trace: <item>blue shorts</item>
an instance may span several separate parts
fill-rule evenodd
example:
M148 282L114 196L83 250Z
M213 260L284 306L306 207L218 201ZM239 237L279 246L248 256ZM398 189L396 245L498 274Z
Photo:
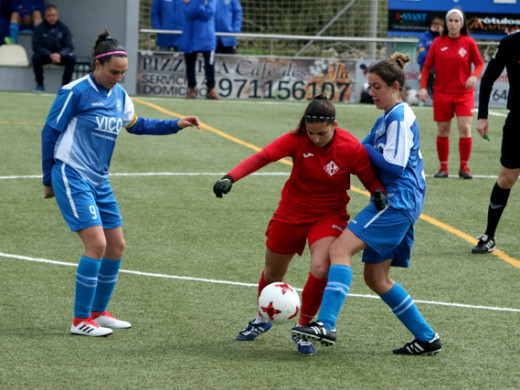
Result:
M59 161L53 166L51 176L53 189L57 203L63 216L71 231L77 231L94 226L101 226L105 229L110 229L120 227L123 223L118 206L108 180L101 187L95 187L83 178L73 169Z
M393 259L391 266L405 267L409 267L410 256L414 240L414 227L409 218L398 210L391 207L378 211L371 202L367 207L360 212L348 225L347 227L351 232L368 245L363 254L362 261L371 264L376 264L389 259Z

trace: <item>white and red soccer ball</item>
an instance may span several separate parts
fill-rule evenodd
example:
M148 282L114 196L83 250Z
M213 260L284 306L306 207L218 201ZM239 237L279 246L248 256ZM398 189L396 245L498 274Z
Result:
M296 290L287 283L280 282L276 282L270 284L263 289L258 299L258 309L261 316L272 323L279 324L294 320L295 320L300 309L300 299Z

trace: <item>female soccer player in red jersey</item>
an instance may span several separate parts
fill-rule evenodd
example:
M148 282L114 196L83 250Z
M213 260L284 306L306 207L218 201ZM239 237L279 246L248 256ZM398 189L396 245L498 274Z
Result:
M382 209L386 203L382 185L370 163L367 152L357 139L346 131L338 128L333 104L323 95L319 95L309 103L297 129L280 137L260 151L243 161L215 184L213 190L218 198L230 191L233 183L270 163L285 157L291 157L293 161L292 172L282 191L282 196L277 209L268 225L264 268L258 286L258 295L267 284L283 280L293 256L297 253L301 255L308 240L311 257L309 277L303 290L301 311L297 326L305 326L317 314L326 284L330 261L328 252L331 244L341 233L350 218L345 207L350 199L346 191L350 188L350 174L357 175L365 187L372 193L376 207ZM260 334L269 330L272 325L260 316L256 316L235 338L239 341L252 341ZM297 345L299 354L312 355L315 351L313 343L293 336L293 340Z
M468 165L472 144L471 131L472 111L474 107L474 90L477 79L483 69L484 64L474 40L468 36L464 13L460 9L454 8L446 13L446 28L441 36L434 39L427 56L421 75L421 80L418 98L424 102L428 99L427 82L431 69L435 67L434 97L433 102L434 119L437 123L438 128L437 141L437 149L440 162L440 170L433 177L448 177L449 138L452 117L456 115L459 134L459 141L460 163L459 176L465 179L472 179Z

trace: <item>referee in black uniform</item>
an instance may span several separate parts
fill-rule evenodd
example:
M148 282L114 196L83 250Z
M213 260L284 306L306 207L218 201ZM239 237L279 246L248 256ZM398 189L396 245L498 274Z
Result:
M478 237L479 241L477 245L472 248L472 253L489 253L496 249L495 232L501 217L502 213L506 206L510 192L520 174L520 156L518 149L520 142L520 31L516 31L501 40L495 56L488 64L481 81L480 88L477 130L482 137L488 136L488 106L493 84L506 67L507 71L509 86L507 106L509 110L503 129L503 135L500 161L501 165L498 179L493 188L491 193L488 211L488 219L485 233Z

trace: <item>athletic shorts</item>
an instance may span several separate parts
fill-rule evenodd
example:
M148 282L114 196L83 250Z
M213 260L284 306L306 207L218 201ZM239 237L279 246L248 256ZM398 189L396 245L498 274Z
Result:
M393 259L391 266L405 267L409 267L410 256L414 240L414 227L409 218L400 211L391 207L389 207L379 212L371 202L367 207L360 212L348 225L346 228L369 246L363 252L362 260L364 263L375 264L382 262L389 259Z
M464 116L473 116L474 100L474 92L470 91L462 94L445 93L435 90L433 101L433 107L434 121L438 122L449 121L454 117L454 113L457 117Z
M117 228L123 224L118 205L116 201L108 179L101 187L95 187L79 175L75 170L63 163L59 161L53 166L51 176L53 189L57 203L63 216L71 231L77 231L94 226L101 226L105 229Z
M345 214L330 215L312 223L293 224L285 223L271 219L268 225L266 232L267 239L266 246L272 251L281 254L289 254L298 253L301 257L307 240L309 247L318 240L325 237L337 237L341 234L348 222L349 217Z
M520 145L520 113L512 111L510 111L503 127L503 133L500 162L503 167L510 169L516 169L520 168L520 155L516 146Z

